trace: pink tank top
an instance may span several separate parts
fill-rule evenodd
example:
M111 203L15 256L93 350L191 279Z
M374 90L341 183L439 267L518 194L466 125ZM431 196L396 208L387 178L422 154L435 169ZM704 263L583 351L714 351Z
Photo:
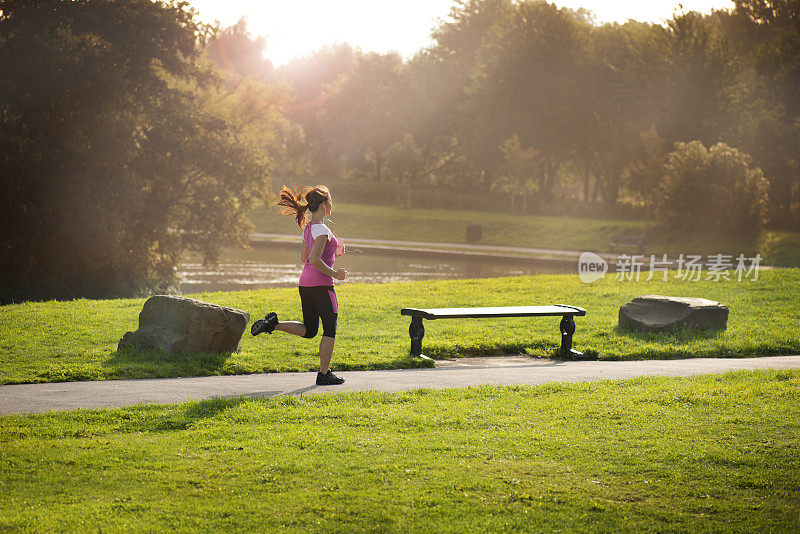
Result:
M313 224L307 224L303 233L303 241L308 254L308 258L304 265L303 270L299 278L299 286L305 287L322 286L330 286L334 285L334 278L321 272L311 264L311 251L313 247L314 241L311 230ZM321 260L329 267L333 269L335 258L343 253L343 242L340 240L331 232L321 255Z

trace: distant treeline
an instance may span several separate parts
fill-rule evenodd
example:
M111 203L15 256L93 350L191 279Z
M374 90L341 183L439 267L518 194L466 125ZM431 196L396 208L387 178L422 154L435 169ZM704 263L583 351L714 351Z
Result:
M638 212L662 212L677 171L689 172L691 165L669 169L690 147L675 144L694 142L697 180L722 182L698 184L694 193L738 186L728 171L707 172L712 146L724 142L725 162L744 174L760 168L767 182L751 177L743 187L773 225L797 228L800 220L800 2L737 1L735 9L704 16L693 12L675 15L665 26L642 23L594 25L588 12L559 8L547 2L495 0L457 1L450 15L433 33L434 44L406 63L395 55L364 54L344 46L327 48L293 62L272 75L289 83L293 98L286 115L302 128L303 139L293 146L294 163L281 178L290 179L299 174L312 181L321 177L347 186L346 191L365 189L371 198L393 194L396 202L414 206L434 201L443 206L477 206L490 204L493 192L506 195L508 207L517 210L551 211L578 204L582 210L619 212L621 205L641 207Z
M262 58L268 40L251 37L243 23L227 28L203 24L188 4L172 0L0 0L0 301L57 297L134 295L174 287L176 267L184 250L200 250L213 264L222 245L246 243L251 227L245 215L257 197L269 202L276 187L285 184L327 183L341 199L400 205L505 209L524 212L656 216L673 230L755 234L764 223L783 228L800 228L800 1L737 1L733 11L677 14L665 27L641 23L594 25L588 11L563 9L541 1L476 0L455 2L450 15L433 33L433 44L406 62L395 54L364 53L345 45L330 46L278 69Z

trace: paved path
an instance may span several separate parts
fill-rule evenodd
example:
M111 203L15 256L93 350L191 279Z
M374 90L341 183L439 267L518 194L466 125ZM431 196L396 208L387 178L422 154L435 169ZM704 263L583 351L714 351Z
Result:
M148 403L174 403L218 397L268 397L280 395L298 395L367 390L400 391L418 388L441 388L464 387L484 384L533 385L551 382L574 382L632 378L642 376L689 376L739 370L800 368L800 356L787 356L735 359L652 360L624 362L564 362L534 359L521 356L501 358L468 358L438 363L437 368L425 369L350 372L337 373L348 379L344 385L320 387L314 385L315 373L284 373L163 379L51 383L0 386L0 414L29 413L86 408L113 408Z
M368 248L394 248L402 250L409 246L410 250L427 249L438 251L445 247L457 251L479 253L510 253L530 255L542 255L564 256L577 259L583 251L556 249L486 245L479 245L459 243L409 241L378 239L354 238L347 238L346 243L355 247ZM303 241L299 234L295 235L266 233L254 233L251 238L255 241L278 242L289 242L299 244ZM600 255L609 258L616 258L614 254L607 253Z

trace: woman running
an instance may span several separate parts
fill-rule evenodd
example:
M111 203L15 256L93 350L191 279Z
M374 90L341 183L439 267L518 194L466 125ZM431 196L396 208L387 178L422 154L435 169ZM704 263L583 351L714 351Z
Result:
M270 312L261 320L256 321L250 329L253 336L263 332L272 333L274 329L310 339L317 335L320 319L324 328L319 348L320 366L316 381L316 385L336 385L344 383L344 378L337 377L331 372L330 367L334 346L338 313L338 304L333 285L333 278L344 281L348 272L342 268L333 270L334 259L344 252L344 246L323 221L332 211L332 199L329 189L322 185L294 191L284 185L281 190L278 205L283 207L282 214L293 215L303 232L303 244L301 248L301 262L305 265L298 281L304 322L288 321L279 322L276 312ZM311 211L311 221L307 219L306 211Z

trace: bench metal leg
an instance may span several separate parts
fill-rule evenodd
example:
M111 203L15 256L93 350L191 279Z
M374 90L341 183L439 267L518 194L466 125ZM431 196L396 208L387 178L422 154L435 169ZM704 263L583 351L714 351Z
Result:
M583 357L583 354L572 349L572 337L576 329L574 320L572 316L563 316L559 325L560 331L562 336L561 341L560 356L562 357L578 359Z
M425 332L421 317L412 317L411 323L409 329L409 333L411 340L411 354L415 356L421 356L421 352L422 340Z

